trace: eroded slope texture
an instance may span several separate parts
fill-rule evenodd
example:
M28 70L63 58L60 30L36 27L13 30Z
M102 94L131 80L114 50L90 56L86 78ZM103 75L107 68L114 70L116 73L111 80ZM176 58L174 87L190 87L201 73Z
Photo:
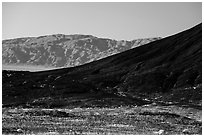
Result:
M152 38L140 39L129 41L119 41L108 39L99 38L89 35L68 35L58 34L56 35L52 35L36 37L20 38L17 39L3 40L2 45L3 45L2 50L3 55L2 59L4 64L28 65L42 65L48 67L71 67L80 65L96 60L118 53L143 45L161 38Z
M35 105L45 105L54 107L65 106L88 106L99 105L103 106L107 105L136 104L138 105L154 101L166 103L170 102L174 104L189 105L199 105L201 101L202 65L202 25L200 24L188 30L172 36L159 40L150 43L109 57L80 66L71 68L66 68L41 72L25 72L3 71L3 104L6 105L18 104Z

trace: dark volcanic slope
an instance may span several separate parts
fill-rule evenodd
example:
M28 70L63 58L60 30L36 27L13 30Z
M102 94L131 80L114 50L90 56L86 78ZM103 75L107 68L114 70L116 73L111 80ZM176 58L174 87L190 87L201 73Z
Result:
M109 39L99 38L89 35L68 35L58 34L56 35L51 35L36 37L21 38L6 40L2 40L2 60L3 64L31 65L39 65L57 67L71 67L80 65L112 55L118 53L128 50L132 48L140 46L159 39L161 38L152 38L138 39L130 41L118 41Z
M142 99L147 98L151 101L157 101L164 102L170 101L174 103L197 105L201 99L202 68L202 25L200 24L193 28L173 36L162 39L134 49L129 50L119 54L78 67L31 73L29 72L21 72L3 71L3 105L19 104L46 105L53 107L72 105L84 106L95 105L102 105L135 104L139 105L145 103ZM160 100L154 98L156 95L160 97Z

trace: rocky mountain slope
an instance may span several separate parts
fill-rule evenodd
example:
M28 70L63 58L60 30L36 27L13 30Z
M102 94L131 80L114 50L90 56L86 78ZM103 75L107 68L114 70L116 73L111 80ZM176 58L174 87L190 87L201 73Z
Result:
M18 134L57 135L55 134L64 135L92 135L105 135L133 134L160 135L202 135L202 23L188 30L170 37L165 38L109 57L79 66L70 68L64 68L40 72L12 71L3 70L2 93L2 134Z
M4 106L21 105L34 105L46 107L79 106L111 106L129 104L127 105L135 104L139 105L147 103L159 103L175 105L182 105L194 107L201 107L202 94L202 90L201 86L202 82L202 25L200 24L192 28L183 32L127 51L96 61L81 66L38 72L3 71L3 81L2 92L3 104Z
M3 54L2 60L3 64L27 65L40 65L54 67L71 67L80 65L96 60L118 53L143 45L156 40L158 40L161 38L152 38L140 39L129 41L119 41L108 39L99 38L89 35L68 35L59 34L55 35L51 35L36 37L19 38L17 39L3 40L2 45L3 45L2 50L2 56Z

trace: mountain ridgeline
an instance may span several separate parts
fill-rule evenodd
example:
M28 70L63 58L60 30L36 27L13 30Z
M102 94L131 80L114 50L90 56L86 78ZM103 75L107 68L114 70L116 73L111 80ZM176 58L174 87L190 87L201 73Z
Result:
M7 106L14 105L25 105L30 106L34 105L48 107L76 106L80 107L95 106L134 105L140 105L154 102L167 104L169 103L177 105L199 106L202 99L202 91L201 87L202 81L202 23L192 28L172 36L161 39L136 48L131 49L115 55L83 65L70 68L65 68L47 71L37 72L3 71L3 91L2 95L3 101L3 105Z
M99 38L89 35L68 35L58 34L56 35L50 35L37 37L17 38L18 39L3 40L2 45L3 45L2 50L3 55L2 59L3 64L12 65L12 64L19 65L34 65L34 66L38 65L49 67L71 67L80 65L112 55L118 53L143 45L156 40L160 39L159 37L155 38L140 39L129 41L118 41L109 39Z

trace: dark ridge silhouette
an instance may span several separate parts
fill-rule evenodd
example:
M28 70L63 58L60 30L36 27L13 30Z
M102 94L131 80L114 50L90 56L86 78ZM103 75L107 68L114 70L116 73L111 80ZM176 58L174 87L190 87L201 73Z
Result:
M142 105L154 102L160 103L166 105L170 102L177 105L187 105L193 107L199 106L202 96L201 83L202 85L202 24L200 24L190 29L172 36L159 40L150 43L106 58L83 65L71 68L66 68L39 72L3 71L3 91L2 95L3 101L3 106L16 106L20 105L50 107L70 107L107 106L130 105ZM160 98L155 98L155 95L159 96Z

